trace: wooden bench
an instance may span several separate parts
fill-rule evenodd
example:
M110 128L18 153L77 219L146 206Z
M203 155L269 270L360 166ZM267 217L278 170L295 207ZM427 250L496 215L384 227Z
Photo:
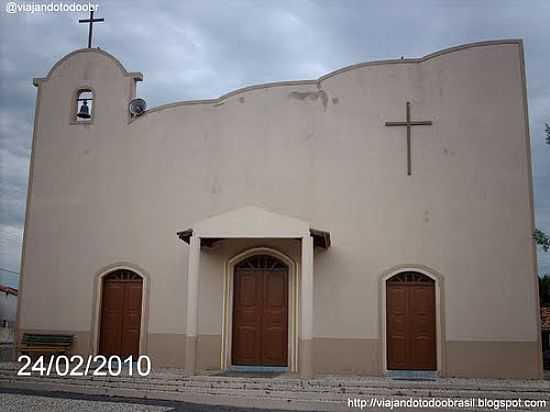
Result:
M32 352L58 354L66 354L70 353L70 349L73 345L74 337L73 335L43 334L36 334L24 333L21 343L18 347L18 351L24 354L28 354Z

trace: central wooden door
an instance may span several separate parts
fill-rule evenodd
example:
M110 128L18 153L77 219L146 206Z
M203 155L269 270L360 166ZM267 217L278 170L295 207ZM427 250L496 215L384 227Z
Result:
M386 284L387 342L387 367L391 370L436 370L436 342L435 283L431 278L416 272L403 272L389 279Z
M99 353L105 355L117 355L125 358L131 355L135 357L139 357L139 348L142 302L142 278L135 273L128 270L118 270L105 277L103 281L102 294L100 336Z
M288 267L281 261L271 256L265 255L258 255L247 259L235 266L234 279L233 324L232 339L232 365L261 366L287 366L288 350Z

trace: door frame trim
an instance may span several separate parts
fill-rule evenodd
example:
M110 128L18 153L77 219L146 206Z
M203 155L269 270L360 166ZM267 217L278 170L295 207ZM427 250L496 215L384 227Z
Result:
M148 332L147 328L148 322L149 293L150 285L150 277L146 272L131 264L126 263L110 265L98 272L94 278L94 283L93 287L94 295L92 301L93 303L92 320L90 342L91 353L95 356L99 353L101 326L101 318L103 287L103 278L114 271L121 269L132 271L141 277L142 281L142 301L139 346L139 355L146 354L147 348L147 340Z
M444 279L442 275L431 269L425 266L412 264L395 266L384 273L379 277L379 325L382 361L382 371L383 375L387 375L390 371L387 367L387 336L386 283L388 279L400 273L409 271L423 274L434 280L435 303L436 343L436 371L437 376L445 376L445 366L446 356L444 343L445 339L444 293Z
M238 254L227 261L224 270L222 328L221 369L229 369L233 367L231 358L232 350L233 312L234 284L233 286L235 266L241 261L254 255L263 254L269 255L281 260L287 265L289 270L288 277L288 357L288 371L291 373L298 372L298 341L299 321L298 317L300 296L299 291L299 268L298 263L285 254L271 247L254 247Z

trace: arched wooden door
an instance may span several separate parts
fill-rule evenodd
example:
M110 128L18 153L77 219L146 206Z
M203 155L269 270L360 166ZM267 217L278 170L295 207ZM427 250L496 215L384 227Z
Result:
M232 342L232 365L260 366L288 366L288 268L283 262L269 255L257 255L246 259L235 266L234 279L233 319Z
M129 270L119 269L103 277L101 311L100 338L99 353L107 356L112 355L118 355L122 357L127 357L131 355L135 357L139 356L139 349L142 303L143 280L139 275Z
M416 272L402 272L387 280L386 285L387 365L388 370L436 370L436 331L435 282L427 276Z

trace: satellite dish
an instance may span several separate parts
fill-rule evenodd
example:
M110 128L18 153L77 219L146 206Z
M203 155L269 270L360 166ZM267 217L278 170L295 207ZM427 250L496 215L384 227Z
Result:
M133 99L129 104L128 109L131 115L136 117L141 115L145 112L146 108L146 103L144 99L138 98L137 99Z

